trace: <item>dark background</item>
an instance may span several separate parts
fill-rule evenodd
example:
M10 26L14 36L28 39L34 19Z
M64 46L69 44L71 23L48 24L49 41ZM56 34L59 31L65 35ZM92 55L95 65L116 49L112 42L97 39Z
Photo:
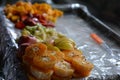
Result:
M104 20L118 26L120 26L120 0L73 0L75 1L71 0L52 0L56 3L62 3L60 4L67 3L80 3L84 4L88 7L92 14L99 18L100 19L104 21Z

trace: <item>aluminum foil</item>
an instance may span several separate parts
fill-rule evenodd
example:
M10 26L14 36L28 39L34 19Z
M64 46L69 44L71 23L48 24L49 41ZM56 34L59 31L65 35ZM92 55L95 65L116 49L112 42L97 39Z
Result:
M112 41L103 35L105 33L100 33L99 31L95 29L85 21L82 18L78 17L74 14L67 14L69 15L65 15L58 20L56 24L56 30L64 34L70 38L71 38L76 42L77 46L78 49L82 50L83 54L85 55L86 59L90 61L94 64L94 68L91 73L89 77L85 78L87 80L106 80L104 79L113 80L119 80L120 78L120 48ZM7 19L6 18L4 15L4 13L1 13L0 16L0 37L1 38L0 41L0 56L2 56L1 61L1 69L0 80L27 80L25 77L25 72L21 69L20 62L17 60L16 55L17 45L15 41L20 35L20 30L18 30L14 28L14 24ZM101 37L102 37L104 41L108 44L113 52L111 55L108 51L96 43L94 41L90 36L90 32L91 34L92 32L96 33ZM80 80L79 78L78 80Z
M116 46L116 44L104 36L97 30L96 30L86 22L82 19L74 15L66 15L64 16L60 19L58 21L56 27L57 30L65 34L69 37L73 39L75 42L76 40L77 47L81 50L82 50L84 55L86 56L87 60L91 61L94 65L95 66L90 76L88 77L92 77L102 79L106 79L106 75L115 75L120 74L120 48ZM90 33L96 33L101 37L102 37L105 42L106 40L106 44L108 44L113 52L111 55L105 48L104 48L99 45L95 42L94 41L90 36Z

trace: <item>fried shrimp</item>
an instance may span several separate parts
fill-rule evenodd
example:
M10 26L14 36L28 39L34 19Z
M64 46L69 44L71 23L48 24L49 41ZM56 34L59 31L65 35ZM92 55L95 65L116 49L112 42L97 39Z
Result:
M38 80L50 80L53 73L53 70L50 70L46 71L40 70L32 66L31 65L30 71L33 76Z
M83 57L82 52L78 50L74 49L75 50L66 50L62 51L65 55L65 60L71 63L73 58L77 56L81 57L79 58Z
M33 60L33 65L41 69L45 69L44 70L48 69L52 69L53 68L55 63L56 63L57 60L55 56L49 55L45 55L43 56L35 56Z
M60 61L56 63L54 67L54 71L55 75L62 77L71 77L72 76L74 71L71 66L71 64L63 60L64 61Z
M37 44L32 44L25 49L25 55L30 56L28 57L32 57L36 55L41 55L45 53L47 49L47 46L45 44L41 43L35 43Z
M71 64L75 70L76 73L77 71L77 74L75 73L74 77L82 77L80 78L85 77L89 75L91 70L93 69L94 65L91 63L85 60L85 58L81 58L77 56L78 57L74 57L72 60L72 63Z

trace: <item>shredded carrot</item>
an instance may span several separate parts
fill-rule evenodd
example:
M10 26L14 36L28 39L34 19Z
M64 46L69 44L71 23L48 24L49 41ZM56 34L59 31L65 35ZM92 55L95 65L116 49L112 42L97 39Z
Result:
M102 44L103 42L103 41L97 34L93 33L90 34L90 35L92 39L96 41L98 44Z

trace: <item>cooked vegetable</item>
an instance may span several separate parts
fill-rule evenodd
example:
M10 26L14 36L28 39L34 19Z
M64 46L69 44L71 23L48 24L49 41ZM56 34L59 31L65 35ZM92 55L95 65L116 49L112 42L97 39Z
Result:
M19 47L20 46L27 44L25 45L29 44L27 45L33 44L37 42L36 38L33 36L28 36L24 35L26 36L21 36L18 40L17 42Z
M39 42L43 42L47 44L51 44L55 46L56 46L56 50L58 47L58 49L65 50L73 50L75 47L75 42L71 39L67 38L66 36L62 34L57 32L55 29L51 28L46 28L43 26L39 24L38 24L34 26L26 26L26 28L22 30L22 35L29 35L27 36L31 35L36 37L38 43Z
M71 40L71 39L64 37L62 38L55 39L55 47L56 45L59 49L64 50L73 50L75 46L73 45L75 45L74 41Z
M48 49L48 50L55 51L59 51L61 50L57 47L51 44L46 44Z
M63 12L59 10L55 9L52 9L52 8L49 4L45 3L40 3L42 4L37 3L31 4L30 2L26 2L21 1L17 2L18 3L12 5L8 4L4 9L4 11L6 15L7 18L14 22L24 21L28 23L26 24L30 23L30 25L32 25L36 24L36 19L33 18L37 18L38 19L37 22L41 22L44 26L52 26L54 25L50 22L55 22L57 19L58 18L63 15ZM40 16L38 15L41 15L45 17L43 18ZM19 28L18 26L15 27ZM41 21L43 20L44 22Z
M21 58L25 53L25 51L26 47L37 42L36 38L32 36L22 36L18 39L20 40L17 40L18 46L19 46L18 53L19 58L21 59Z
M30 37L31 33L26 29L24 29L24 31L23 29L21 33L22 35L23 36L28 36L29 35Z
M16 28L21 29L25 28L25 24L22 22L20 21L16 23L15 26Z
M27 18L23 21L25 25L33 26L37 24L38 22L39 24L39 20L37 18L33 17L34 18L29 17Z

